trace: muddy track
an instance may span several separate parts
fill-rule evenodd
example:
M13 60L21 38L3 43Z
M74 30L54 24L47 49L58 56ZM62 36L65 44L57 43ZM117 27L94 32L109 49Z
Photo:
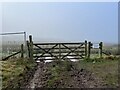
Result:
M103 81L98 78L96 78L94 74L84 69L79 69L81 70L77 69L73 64L73 66L71 70L67 72L67 76L66 77L66 73L62 73L60 77L62 78L60 80L56 80L51 88L106 88L106 86ZM35 72L34 76L28 83L25 88L48 88L48 80L50 80L52 75L51 71L50 73L49 71L49 67L50 67L54 64L52 63L43 64L45 63L39 63L39 64L36 71Z

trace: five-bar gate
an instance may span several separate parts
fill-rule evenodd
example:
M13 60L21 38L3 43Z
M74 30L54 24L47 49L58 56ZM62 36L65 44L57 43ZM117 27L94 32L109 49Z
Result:
M29 56L31 59L43 61L44 60L61 60L72 59L70 60L75 59L82 59L86 57L87 55L87 41L78 43L33 43L32 38L32 36L29 36L29 39L31 40L27 41L28 45L27 43L28 46Z

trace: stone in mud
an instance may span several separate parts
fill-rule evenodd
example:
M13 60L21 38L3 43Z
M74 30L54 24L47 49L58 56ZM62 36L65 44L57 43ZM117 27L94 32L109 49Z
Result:
M84 70L85 69L81 69L80 72L83 72Z
M73 87L73 85L68 85L68 87Z
M55 65L52 66L55 67Z

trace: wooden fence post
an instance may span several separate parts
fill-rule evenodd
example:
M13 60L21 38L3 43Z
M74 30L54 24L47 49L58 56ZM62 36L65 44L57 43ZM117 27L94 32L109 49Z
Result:
M33 60L33 46L32 35L29 36L29 43L30 41L29 45L30 55L30 60Z
M59 62L61 59L61 45L59 43Z
M92 45L92 43L90 42L88 42L88 58L90 58L91 51Z
M27 55L30 59L30 48L29 41L27 41Z
M85 39L85 56L87 59L87 41Z
M23 44L21 44L21 58L24 58L24 53Z
M100 42L99 44L100 54L100 58L102 58L102 54L103 42Z

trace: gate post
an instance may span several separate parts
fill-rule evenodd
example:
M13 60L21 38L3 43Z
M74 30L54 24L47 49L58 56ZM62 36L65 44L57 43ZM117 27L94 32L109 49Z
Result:
M87 41L85 39L85 56L87 59Z
M29 36L29 43L30 41L29 45L30 55L30 60L33 60L33 46L32 35Z
M24 58L24 55L23 44L21 44L21 58Z
M59 42L59 62L61 59L61 46Z
M92 45L92 43L90 42L88 42L88 58L90 58L91 51Z
M102 54L103 42L100 42L99 44L100 54L100 58L102 58Z
M29 59L30 57L30 48L29 41L27 41L27 55Z

